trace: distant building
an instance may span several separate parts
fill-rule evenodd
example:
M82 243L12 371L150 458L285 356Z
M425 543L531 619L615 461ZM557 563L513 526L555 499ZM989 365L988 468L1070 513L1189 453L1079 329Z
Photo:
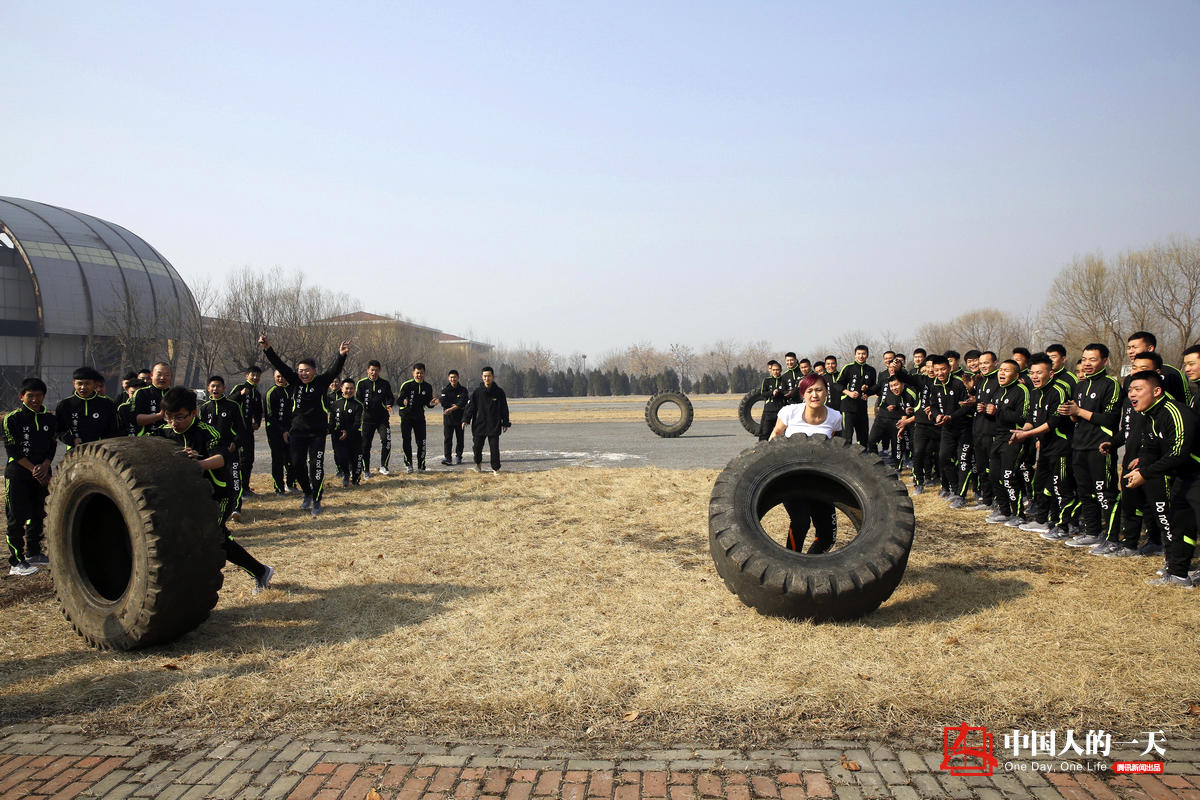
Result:
M144 240L123 227L86 214L30 200L0 196L0 388L2 409L12 405L21 379L39 375L49 385L49 403L72 393L71 372L81 365L92 365L106 375L110 392L119 386L119 369L150 365L142 360L160 360L165 352L179 374L189 354L191 332L198 330L199 312L191 291L166 258Z

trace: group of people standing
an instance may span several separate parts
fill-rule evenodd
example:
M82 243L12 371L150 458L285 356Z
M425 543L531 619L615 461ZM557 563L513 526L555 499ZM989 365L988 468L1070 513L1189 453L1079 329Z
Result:
M1019 346L1003 361L993 350L929 354L918 347L910 369L904 353L885 352L882 375L867 363L869 348L856 347L854 362L839 370L832 355L817 364L786 355L787 368L772 360L760 390L766 401L758 438L763 439L802 433L844 437L873 452L881 452L891 467L911 469L915 494L936 486L951 508L989 512L984 521L1038 533L1042 538L1105 557L1162 556L1165 563L1149 581L1155 585L1191 589L1200 581L1200 571L1191 571L1200 516L1200 344L1185 349L1182 370L1163 362L1153 333L1138 330L1126 341L1131 373L1123 380L1109 369L1110 350L1102 343L1087 344L1072 370L1063 344L1052 344L1036 355ZM824 506L814 500L793 516L788 546L800 550L810 517L817 528L816 553L830 548L832 531ZM868 397L876 397L873 422L868 425Z
M398 408L406 472L426 471L426 409L442 407L445 466L462 464L465 429L471 429L475 470L482 472L483 446L489 446L492 474L500 472L499 435L511 426L506 395L487 365L481 371L481 383L472 392L460 383L458 371L450 369L444 389L435 397L422 363L413 364L412 375L394 393L377 360L369 361L366 376L358 380L341 376L351 343L342 342L330 367L318 374L315 359L303 358L292 368L277 355L264 334L258 342L274 371L274 382L263 395L258 388L263 371L255 365L247 369L244 381L228 390L222 376L209 377L203 402L194 390L174 386L172 367L166 361L123 377L121 403L104 395L104 377L92 367L82 367L73 373L73 394L59 403L54 413L45 408L46 384L38 378L26 378L19 390L20 407L4 416L5 445L8 452L6 510L10 575L30 575L49 563L42 547L45 510L52 464L59 442L69 448L97 440L121 436L162 436L177 442L207 476L219 508L219 518L227 559L254 576L256 592L269 586L274 570L252 558L229 534L228 521L240 522L243 499L254 494L249 482L255 461L254 433L264 427L271 458L271 476L276 495L303 494L301 508L316 517L322 513L325 449L330 438L343 487L369 479L372 442L377 435L380 443L378 474L389 475L392 410Z

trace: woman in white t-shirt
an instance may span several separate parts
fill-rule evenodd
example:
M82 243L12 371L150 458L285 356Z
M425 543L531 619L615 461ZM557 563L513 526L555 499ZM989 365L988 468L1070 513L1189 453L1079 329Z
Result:
M842 416L840 412L827 406L829 392L825 377L813 373L802 379L797 386L797 394L803 398L801 403L786 406L779 411L776 425L770 437L773 440L780 436L789 437L797 433L830 438L842 430ZM812 499L792 499L783 501L791 522L788 533L788 549L801 551L811 523L817 533L808 554L824 553L832 547L836 536L836 509L832 504Z

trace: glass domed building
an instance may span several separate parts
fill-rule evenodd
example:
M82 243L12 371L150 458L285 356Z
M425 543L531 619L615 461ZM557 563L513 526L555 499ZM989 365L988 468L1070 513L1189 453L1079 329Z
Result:
M0 408L14 406L16 389L23 377L39 376L49 385L48 405L71 393L71 373L81 365L94 366L106 375L110 394L119 390L120 372L163 359L174 363L177 375L183 376L194 333L200 329L199 311L190 290L170 263L146 241L121 226L86 214L43 203L0 196L0 389L4 394Z

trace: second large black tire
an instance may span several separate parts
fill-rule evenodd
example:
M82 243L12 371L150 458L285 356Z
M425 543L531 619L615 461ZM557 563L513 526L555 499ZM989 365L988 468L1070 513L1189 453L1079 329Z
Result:
M874 456L838 437L832 440L800 434L760 444L734 458L716 479L709 505L710 554L724 583L745 603L766 615L818 621L855 619L873 611L893 593L905 571L915 532L913 504L901 482ZM833 503L859 526L858 535L844 546L818 556L792 551L775 542L759 522L764 514L787 499L803 496Z
M175 640L203 623L214 606L222 583L223 550L216 503L211 499L211 486L195 462L184 455L180 447L164 439L140 437L104 440L75 447L66 455L51 485L46 522L48 552L57 597L63 614L83 639L96 648L128 650Z
M691 402L684 393L673 391L664 391L650 397L645 408L645 415L646 421L651 430L660 437L669 438L678 437L688 430L694 419L694 412ZM659 411L663 405L668 403L673 403L679 406L681 414L680 418L676 423L668 425L659 419Z
M744 395L738 405L738 418L745 430L750 433L757 436L759 431L762 409L759 409L759 419L754 418L754 405L765 402L765 397L760 389L754 389Z

